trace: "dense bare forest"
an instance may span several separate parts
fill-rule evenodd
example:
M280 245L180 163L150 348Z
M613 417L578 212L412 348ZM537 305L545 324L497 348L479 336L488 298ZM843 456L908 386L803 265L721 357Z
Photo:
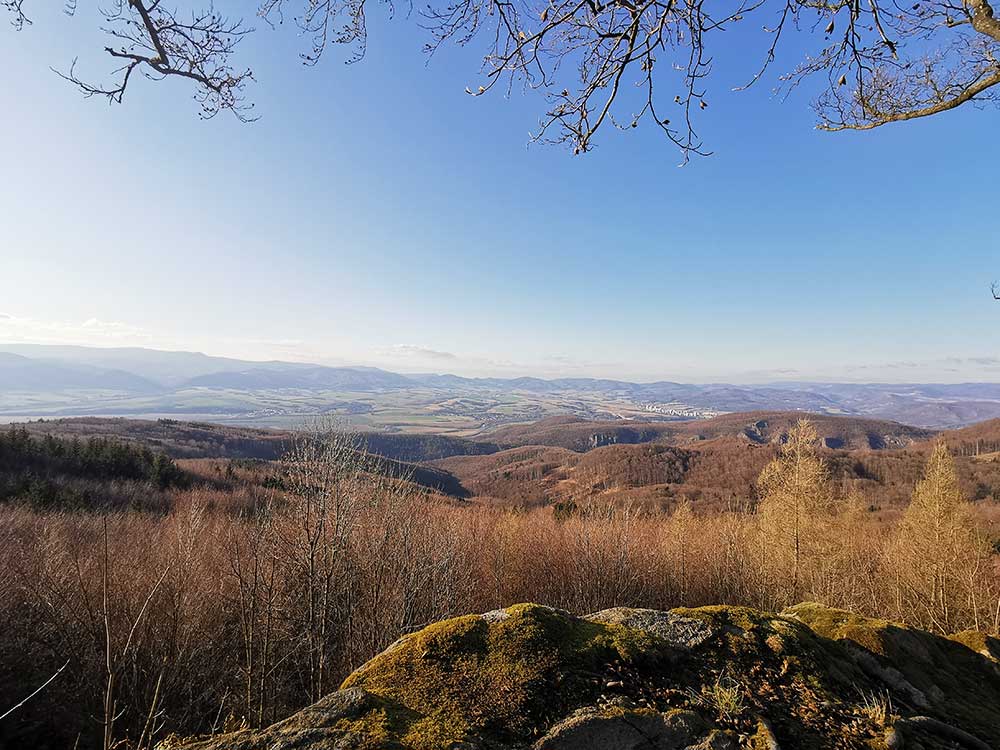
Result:
M443 617L531 600L581 613L618 605L661 608L724 602L775 610L798 601L813 600L946 633L1000 629L1000 568L991 529L1000 508L991 498L972 504L945 441L925 453L910 504L893 515L874 512L880 500L837 478L837 453L822 449L813 426L795 425L780 445L755 448L754 500L723 509L681 498L667 506L620 497L579 502L501 505L460 500L412 482L404 464L373 458L346 436L300 438L280 463L239 459L172 460L149 449L102 439L39 438L19 429L7 433L2 444L8 501L0 508L0 597L3 619L0 641L0 705L9 707L61 669L47 689L20 709L18 723L4 723L3 746L148 748L172 733L208 733L236 725L266 725L334 689L347 674L407 632ZM661 459L655 481L675 479L687 460L680 449L634 445Z

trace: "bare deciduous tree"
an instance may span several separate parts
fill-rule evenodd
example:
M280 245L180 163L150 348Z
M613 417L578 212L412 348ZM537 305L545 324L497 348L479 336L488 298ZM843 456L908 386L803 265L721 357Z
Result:
M827 468L815 451L818 438L815 428L806 420L801 420L791 429L780 456L765 467L758 481L761 498L759 510L763 563L777 589L776 596L787 596L790 602L798 601L802 595L810 564L816 560L823 535L822 524L823 516L830 510L831 498Z
M402 635L441 618L530 600L583 613L618 605L659 608L725 603L771 608L793 599L795 519L787 519L761 569L759 518L742 507L693 515L683 503L673 515L623 502L590 504L557 514L550 506L519 510L447 501L397 478L367 473L367 482L334 446L316 446L304 455L335 460L332 468L300 463L268 505L250 506L215 489L185 490L166 514L127 510L104 519L89 512L40 511L9 504L0 506L0 664L0 707L21 706L4 724L9 747L32 747L40 716L46 741L68 747L104 747L106 727L112 726L111 743L147 750L171 732L188 735L277 721L314 700L315 692L333 689L347 674ZM807 458L797 473L786 455L782 481L770 482L781 505L800 505L797 598L922 625L942 634L971 627L996 633L1000 622L1000 558L982 538L999 516L994 502L966 503L942 454L938 454L900 524L881 518L859 494L826 508L801 491L817 473ZM336 492L349 492L341 504L339 539ZM307 543L322 528L321 545ZM57 680L50 678L69 659Z
M969 102L993 102L1000 82L1000 25L988 0L732 0L717 5L696 0L436 0L421 11L422 25L429 32L428 54L449 42L464 46L479 38L485 46L481 85L466 90L476 97L498 86L508 90L517 85L541 91L549 102L534 139L570 144L577 153L591 149L596 132L609 123L627 129L649 120L687 155L706 153L695 129L695 116L708 107L707 86L717 38L737 27L751 32L751 17L764 25L759 68L748 73L741 89L758 82L774 59L781 37L803 27L824 38L820 48L783 79L789 88L816 74L827 79L815 104L820 128L828 130L865 129L943 112ZM192 81L205 118L227 109L242 119L252 119L243 92L253 73L231 61L239 43L252 30L240 20L229 20L211 9L170 10L159 0L115 0L103 13L111 42L105 50L118 65L112 84L95 84L78 77L73 66L64 76L89 96L99 95L120 103L137 72L151 79L179 77ZM272 26L289 13L310 41L303 62L314 65L330 45L347 45L354 60L365 54L367 38L367 0L270 0L261 0L256 15ZM22 0L0 0L19 28L30 23Z
M362 511L367 495L367 471L373 467L369 456L360 452L352 438L321 424L300 438L284 460L288 483L290 487L288 512L292 521L280 538L281 555L292 565L295 577L301 582L305 622L301 624L307 660L310 700L319 700L329 687L327 674L332 630L344 619L343 610L350 608L349 593L338 583L347 576L349 539Z
M900 590L898 594L911 618L925 627L948 631L956 628L958 622L967 622L969 613L978 630L985 618L981 611L983 603L976 594L976 583L988 566L989 550L972 520L971 507L961 491L953 459L944 443L939 441L929 458L924 477L915 488L912 501L898 527L892 557Z

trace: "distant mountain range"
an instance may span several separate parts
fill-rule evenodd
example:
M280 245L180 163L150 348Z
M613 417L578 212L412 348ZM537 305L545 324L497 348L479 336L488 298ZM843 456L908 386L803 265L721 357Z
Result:
M0 345L0 377L6 369L6 357L33 361L41 374L47 368L67 374L53 380L60 388L83 389L98 387L129 390L128 384L116 379L115 373L128 373L155 390L165 391L199 387L247 390L331 388L363 391L389 388L412 387L413 381L406 377L374 368L362 367L333 367L278 361L251 361L211 356L200 353L167 351L139 348L107 348L18 344ZM109 379L105 385L95 385L89 375L105 373ZM28 390L38 390L29 378L18 382ZM80 374L75 382L67 375L74 371Z
M956 427L1000 416L1000 383L922 384L875 384L784 382L761 385L719 384L688 384L665 381L641 383L604 379L470 378L447 374L400 374L369 367L335 367L278 361L256 362L192 353L133 348L106 348L13 344L0 346L0 415L9 418L78 415L210 415L244 422L275 424L314 413L365 414L366 426L408 429L411 414L436 424L447 415L466 432L562 414L591 419L625 418L661 421L757 410L801 411L889 419L922 427Z
M155 392L162 389L159 385L137 374L118 369L112 369L66 361L34 359L12 353L0 351L0 390L9 391L25 390L36 391L53 391L90 389L142 393Z

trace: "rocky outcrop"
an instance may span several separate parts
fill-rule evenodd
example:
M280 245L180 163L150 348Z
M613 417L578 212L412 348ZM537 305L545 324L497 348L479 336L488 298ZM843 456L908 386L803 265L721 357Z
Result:
M683 616L674 612L657 610L628 608L619 607L608 609L586 616L585 620L612 625L617 625L634 630L651 634L678 648L690 649L700 645L712 637L714 631L711 623L699 618Z
M373 748L420 750L793 750L797 748L922 748L926 750L977 750L1000 747L1000 669L993 653L996 641L977 632L944 637L811 604L801 604L778 615L730 606L668 611L614 608L581 618L547 607L528 604L440 622L403 638L349 677L340 690L268 729L162 743L191 750L345 750Z
M590 435L588 442L588 449L592 449L617 444L619 441L618 435L613 433L594 433Z

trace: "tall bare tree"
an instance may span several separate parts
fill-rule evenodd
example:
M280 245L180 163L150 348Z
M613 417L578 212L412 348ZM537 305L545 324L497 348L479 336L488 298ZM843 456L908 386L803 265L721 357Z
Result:
M976 597L977 579L985 575L989 551L974 524L970 505L961 491L953 460L945 444L939 441L928 460L924 477L916 486L911 503L899 525L891 557L898 589L897 605L923 626L947 632L969 619L966 615L970 614L978 629L984 618L984 603Z
M826 466L815 450L818 439L815 428L806 420L800 420L790 431L780 456L765 467L758 480L761 501L759 510L764 568L770 573L771 582L777 587L776 596L798 601L803 593L808 564L815 559L822 536L822 523L831 506L831 493Z
M284 458L290 505L286 512L292 519L280 541L280 553L292 568L292 575L300 584L300 605L305 621L299 624L306 654L310 700L318 700L329 688L328 670L331 644L336 638L336 630L350 608L350 594L342 583L349 577L350 560L348 554L349 540L368 496L367 471L373 467L366 454L359 451L353 438L335 430L332 425L319 424L302 436Z
M687 0L433 0L421 13L421 24L429 33L428 54L449 42L464 46L478 39L484 55L479 84L466 90L475 97L498 87L508 90L515 86L541 90L548 102L535 139L568 143L577 153L590 150L596 133L608 124L626 129L648 120L687 155L706 152L695 130L695 118L708 107L713 54L732 30L760 34L760 64L746 72L741 89L758 82L774 59L782 38L802 28L818 39L813 53L782 79L789 88L817 74L825 81L815 104L819 127L826 130L864 129L941 113L967 103L995 101L1000 81L1000 26L989 0L731 0L721 3ZM205 118L226 110L245 120L254 118L244 93L253 71L233 62L239 44L253 30L240 19L228 19L211 8L167 6L160 0L114 0L102 10L114 72L108 83L79 77L73 65L63 75L87 95L121 102L138 74L155 81L173 77L190 80ZM347 45L353 61L365 53L367 39L368 0L260 0L256 15L272 27L290 15L309 41L302 57L306 64L316 64L331 45ZM25 0L0 0L19 29L30 23Z

